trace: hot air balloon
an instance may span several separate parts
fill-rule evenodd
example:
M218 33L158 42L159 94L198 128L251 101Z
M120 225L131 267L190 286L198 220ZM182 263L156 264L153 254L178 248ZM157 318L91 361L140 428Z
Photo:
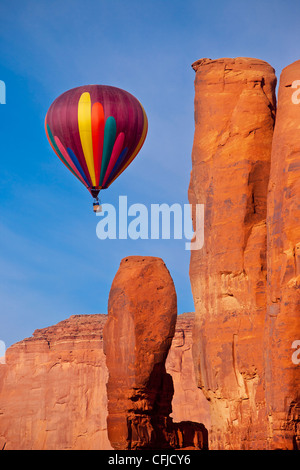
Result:
M94 199L94 212L101 210L98 197L100 190L108 188L115 180L128 166L138 154L146 138L148 127L147 116L140 102L131 94L121 89L115 87L102 85L89 85L75 88L65 92L52 103L46 115L45 122L46 135L54 151L64 164L90 192Z

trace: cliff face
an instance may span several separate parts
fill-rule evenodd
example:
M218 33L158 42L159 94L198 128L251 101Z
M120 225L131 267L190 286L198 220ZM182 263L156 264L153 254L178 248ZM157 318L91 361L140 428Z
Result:
M240 58L215 60L203 59L193 65L196 72L195 85L195 133L192 157L192 171L189 192L190 204L204 204L204 246L202 250L191 251L190 276L196 311L194 338L194 357L198 385L210 401L212 417L211 447L223 449L262 448L265 441L265 429L263 339L266 310L266 227L267 193L275 112L275 88L276 80L273 68L261 60Z
M107 395L106 386L108 375L105 356L103 352L103 328L108 315L94 314L96 315L76 315L53 326L35 331L32 337L15 344L7 350L6 364L0 364L0 449L64 449L105 450L112 449L107 433ZM178 315L175 333L165 369L173 377L174 395L172 403L172 413L173 421L195 421L209 427L208 404L202 393L191 379L193 375L191 345L191 331L193 324L193 314Z
M6 351L6 364L0 366L0 447L9 450L52 449L112 449L106 433L107 401L106 392L107 372L102 344L102 331L107 315L90 315L74 316L51 327L35 331L32 337L15 344Z
M292 100L292 83L300 77L300 61L296 62L283 71L280 82L278 107L274 137L276 80L273 69L266 63L256 59L239 58L214 60L204 59L193 64L195 72L195 133L192 157L192 170L189 191L190 203L205 204L204 238L204 249L191 252L190 275L196 311L194 335L194 360L198 385L210 401L212 425L210 436L210 449L291 449L298 446L299 422L299 368L291 362L292 344L299 336L299 263L297 249L299 245L299 158L300 152L299 109Z

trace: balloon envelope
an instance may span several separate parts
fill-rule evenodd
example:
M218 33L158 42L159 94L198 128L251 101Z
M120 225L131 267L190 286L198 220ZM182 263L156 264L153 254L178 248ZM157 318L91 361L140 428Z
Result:
M108 187L127 167L137 155L145 140L148 128L147 116L141 104L133 95L119 88L101 85L89 85L75 88L63 93L53 102L48 111L45 120L45 128L48 139L53 149L57 155L70 171L84 184L95 198L100 190Z

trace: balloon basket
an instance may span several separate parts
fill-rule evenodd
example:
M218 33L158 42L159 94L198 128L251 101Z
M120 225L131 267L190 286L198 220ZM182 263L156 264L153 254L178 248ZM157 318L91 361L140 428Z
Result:
M93 204L93 209L94 213L101 213L102 211L102 207L98 199L99 198L95 198Z

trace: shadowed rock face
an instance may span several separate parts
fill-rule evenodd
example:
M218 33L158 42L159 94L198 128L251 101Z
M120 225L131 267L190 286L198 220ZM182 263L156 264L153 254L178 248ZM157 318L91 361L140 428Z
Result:
M257 59L244 58L226 59L215 60L203 59L192 65L195 71L195 132L192 156L192 170L189 191L189 199L192 204L204 204L205 209L204 234L205 239L203 249L191 252L190 276L195 306L194 359L198 385L210 401L212 425L210 436L210 447L217 449L263 448L266 444L266 418L264 388L264 357L263 344L266 309L266 230L267 196L272 141L275 113L275 90L276 80L273 68L267 63Z
M211 424L209 403L205 397L201 389L197 388L194 371L192 349L193 340L192 334L194 323L194 312L187 312L177 316L177 319L174 338L166 361L166 370L172 376L174 387L174 393L172 401L172 412L171 416L174 422L189 421L203 423L209 432Z
M271 165L268 200L268 213L267 218L268 240L267 260L268 264L267 316L266 323L266 397L269 426L269 439L271 448L291 449L300 447L300 365L292 363L293 342L300 339L300 176L300 102L292 98L296 91L294 82L300 80L300 61L298 60L284 69L281 74L278 93L278 106L272 148ZM297 86L299 90L299 81Z
M115 277L110 291L108 307L108 320L104 329L104 347L109 375L107 387L108 403L108 437L114 449L160 449L189 447L198 448L207 448L207 432L203 424L189 422L173 423L170 414L172 410L171 403L174 391L172 377L166 372L165 363L174 334L177 316L177 300L173 281L162 259L150 257L130 257L123 260Z

